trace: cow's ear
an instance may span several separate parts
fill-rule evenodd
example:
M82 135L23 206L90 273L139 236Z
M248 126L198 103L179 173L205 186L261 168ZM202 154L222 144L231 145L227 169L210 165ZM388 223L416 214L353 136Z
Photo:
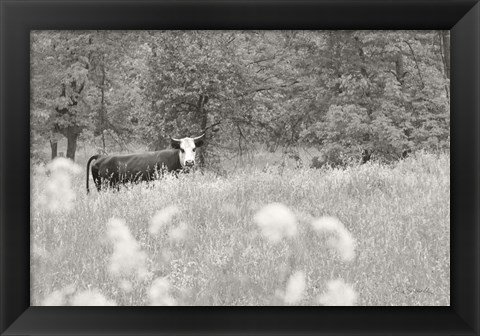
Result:
M171 139L171 144L172 148L176 149L180 149L180 140L172 138Z
M200 147L204 144L204 140L205 132L204 134L200 135L202 136L196 137L193 139L196 147Z

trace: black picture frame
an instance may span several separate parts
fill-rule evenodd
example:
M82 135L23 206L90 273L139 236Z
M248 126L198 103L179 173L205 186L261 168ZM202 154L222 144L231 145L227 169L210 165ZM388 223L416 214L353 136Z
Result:
M161 1L141 0L95 1L51 0L0 0L1 47L0 180L1 248L0 293L0 334L5 335L101 335L180 334L184 335L219 334L392 334L479 335L480 298L479 285L479 206L480 18L480 4L474 0L422 0L418 1L380 0L275 0L267 1L231 0ZM344 308L314 307L135 307L30 307L30 240L30 134L29 130L30 66L30 31L39 29L330 29L445 29L451 32L451 307L358 307Z

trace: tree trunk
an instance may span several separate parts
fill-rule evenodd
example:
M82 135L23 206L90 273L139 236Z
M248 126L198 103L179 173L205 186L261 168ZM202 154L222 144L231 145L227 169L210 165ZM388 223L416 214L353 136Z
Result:
M405 79L407 72L405 71L403 57L401 50L399 50L396 55L395 60L395 70L396 76L398 81L401 86L401 90L403 94L402 102L404 107L406 111L410 116L412 123L416 123L418 116L412 103L405 98L408 94ZM411 135L411 131L407 128L402 129L402 130L408 142L412 140ZM398 148L401 150L410 150L410 148L405 149L405 148ZM404 147L405 145L401 146Z
M67 139L67 152L66 157L74 161L77 144L77 140L82 131L84 127L76 124L64 128L56 124L55 127L57 132L63 134ZM68 107L56 108L56 111L61 115L71 115L75 114L68 109L73 107L78 106L78 97L70 96L71 103L68 104ZM85 86L85 83L82 83L78 89L77 84L75 80L70 83L71 88L79 95L83 90ZM65 84L62 84L62 92L59 97L66 97L66 88Z
M395 57L395 71L396 77L401 87L401 90L404 96L408 95L407 88L405 84L405 79L407 72L405 71L404 64L403 56L401 51L398 51ZM408 101L403 97L402 101L404 106L406 110L410 115L414 114L414 108L412 103Z
M449 80L450 78L450 43L449 32L444 30L445 31L441 31L442 44L443 54L443 60L445 72L445 74Z
M107 128L106 121L107 123L106 113L105 94L106 74L105 67L103 63L102 65L102 78L100 88L101 94L100 115L100 130L103 135L103 131ZM102 149L105 151L105 148Z
M425 85L421 71L421 70L416 57L415 52L412 45L407 41L405 41L409 48L417 70L418 75L421 85L421 87L422 91L425 87Z
M102 143L102 154L106 154L106 149L105 136L105 132L102 131L102 137L101 135Z
M58 142L55 140L50 140L51 150L51 158L52 160L56 158L58 154Z
M328 68L333 69L334 73L337 78L341 78L342 74L340 70L340 61L342 58L341 49L339 45L341 36L338 31L328 31L328 48L332 56L331 60L326 63ZM334 85L335 93L342 93L340 82Z
M78 133L71 131L73 130L68 130L67 137L67 152L66 157L71 159L71 160L75 161L75 154L77 145Z
M106 123L106 115L105 92L106 76L106 72L104 63L104 59L102 59L102 63L101 67L102 71L102 76L100 88L101 94L100 116L100 128L102 143L102 154L106 154L105 132L106 128L107 128Z
M200 94L200 96L197 105L197 113L200 119L200 127L202 132L206 131L208 119L208 113L206 109L205 110L205 105L208 101L208 96L204 94ZM204 168L206 161L206 155L205 155L207 148L208 142L206 137L205 136L204 142L202 148L199 153L199 165Z
M405 89L404 85L405 77L406 73L404 69L404 64L403 57L401 51L398 51L395 57L395 71L397 79L401 86L403 92Z
M445 79L450 80L450 44L449 33L446 31L441 31L437 34L439 34L440 53L442 61L443 67L443 74ZM450 99L450 89L449 85L445 84L445 90L447 98Z

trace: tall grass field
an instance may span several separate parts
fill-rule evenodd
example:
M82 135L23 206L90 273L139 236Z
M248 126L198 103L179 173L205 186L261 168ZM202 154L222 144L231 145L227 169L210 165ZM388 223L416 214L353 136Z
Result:
M77 166L61 161L55 162L46 169L38 166L32 167L31 216L31 305L234 305L288 305L445 306L450 304L450 159L448 154L420 153L391 165L372 163L344 168L324 168L318 169L272 166L268 168L249 166L228 170L223 175L207 171L166 177L153 183L128 186L119 190L97 192L90 174L90 195L85 190L85 165Z

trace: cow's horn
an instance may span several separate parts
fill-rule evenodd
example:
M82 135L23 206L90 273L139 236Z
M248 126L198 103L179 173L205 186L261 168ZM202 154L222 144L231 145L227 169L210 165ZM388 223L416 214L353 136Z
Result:
M193 138L194 142L199 140L203 138L205 135L205 133L203 133L203 134L197 137L195 137Z
M180 145L181 140L180 139L176 139L172 137L171 140L171 144L173 148L177 148L178 149Z
M193 138L194 143L196 147L200 147L203 146L205 133L197 137Z

